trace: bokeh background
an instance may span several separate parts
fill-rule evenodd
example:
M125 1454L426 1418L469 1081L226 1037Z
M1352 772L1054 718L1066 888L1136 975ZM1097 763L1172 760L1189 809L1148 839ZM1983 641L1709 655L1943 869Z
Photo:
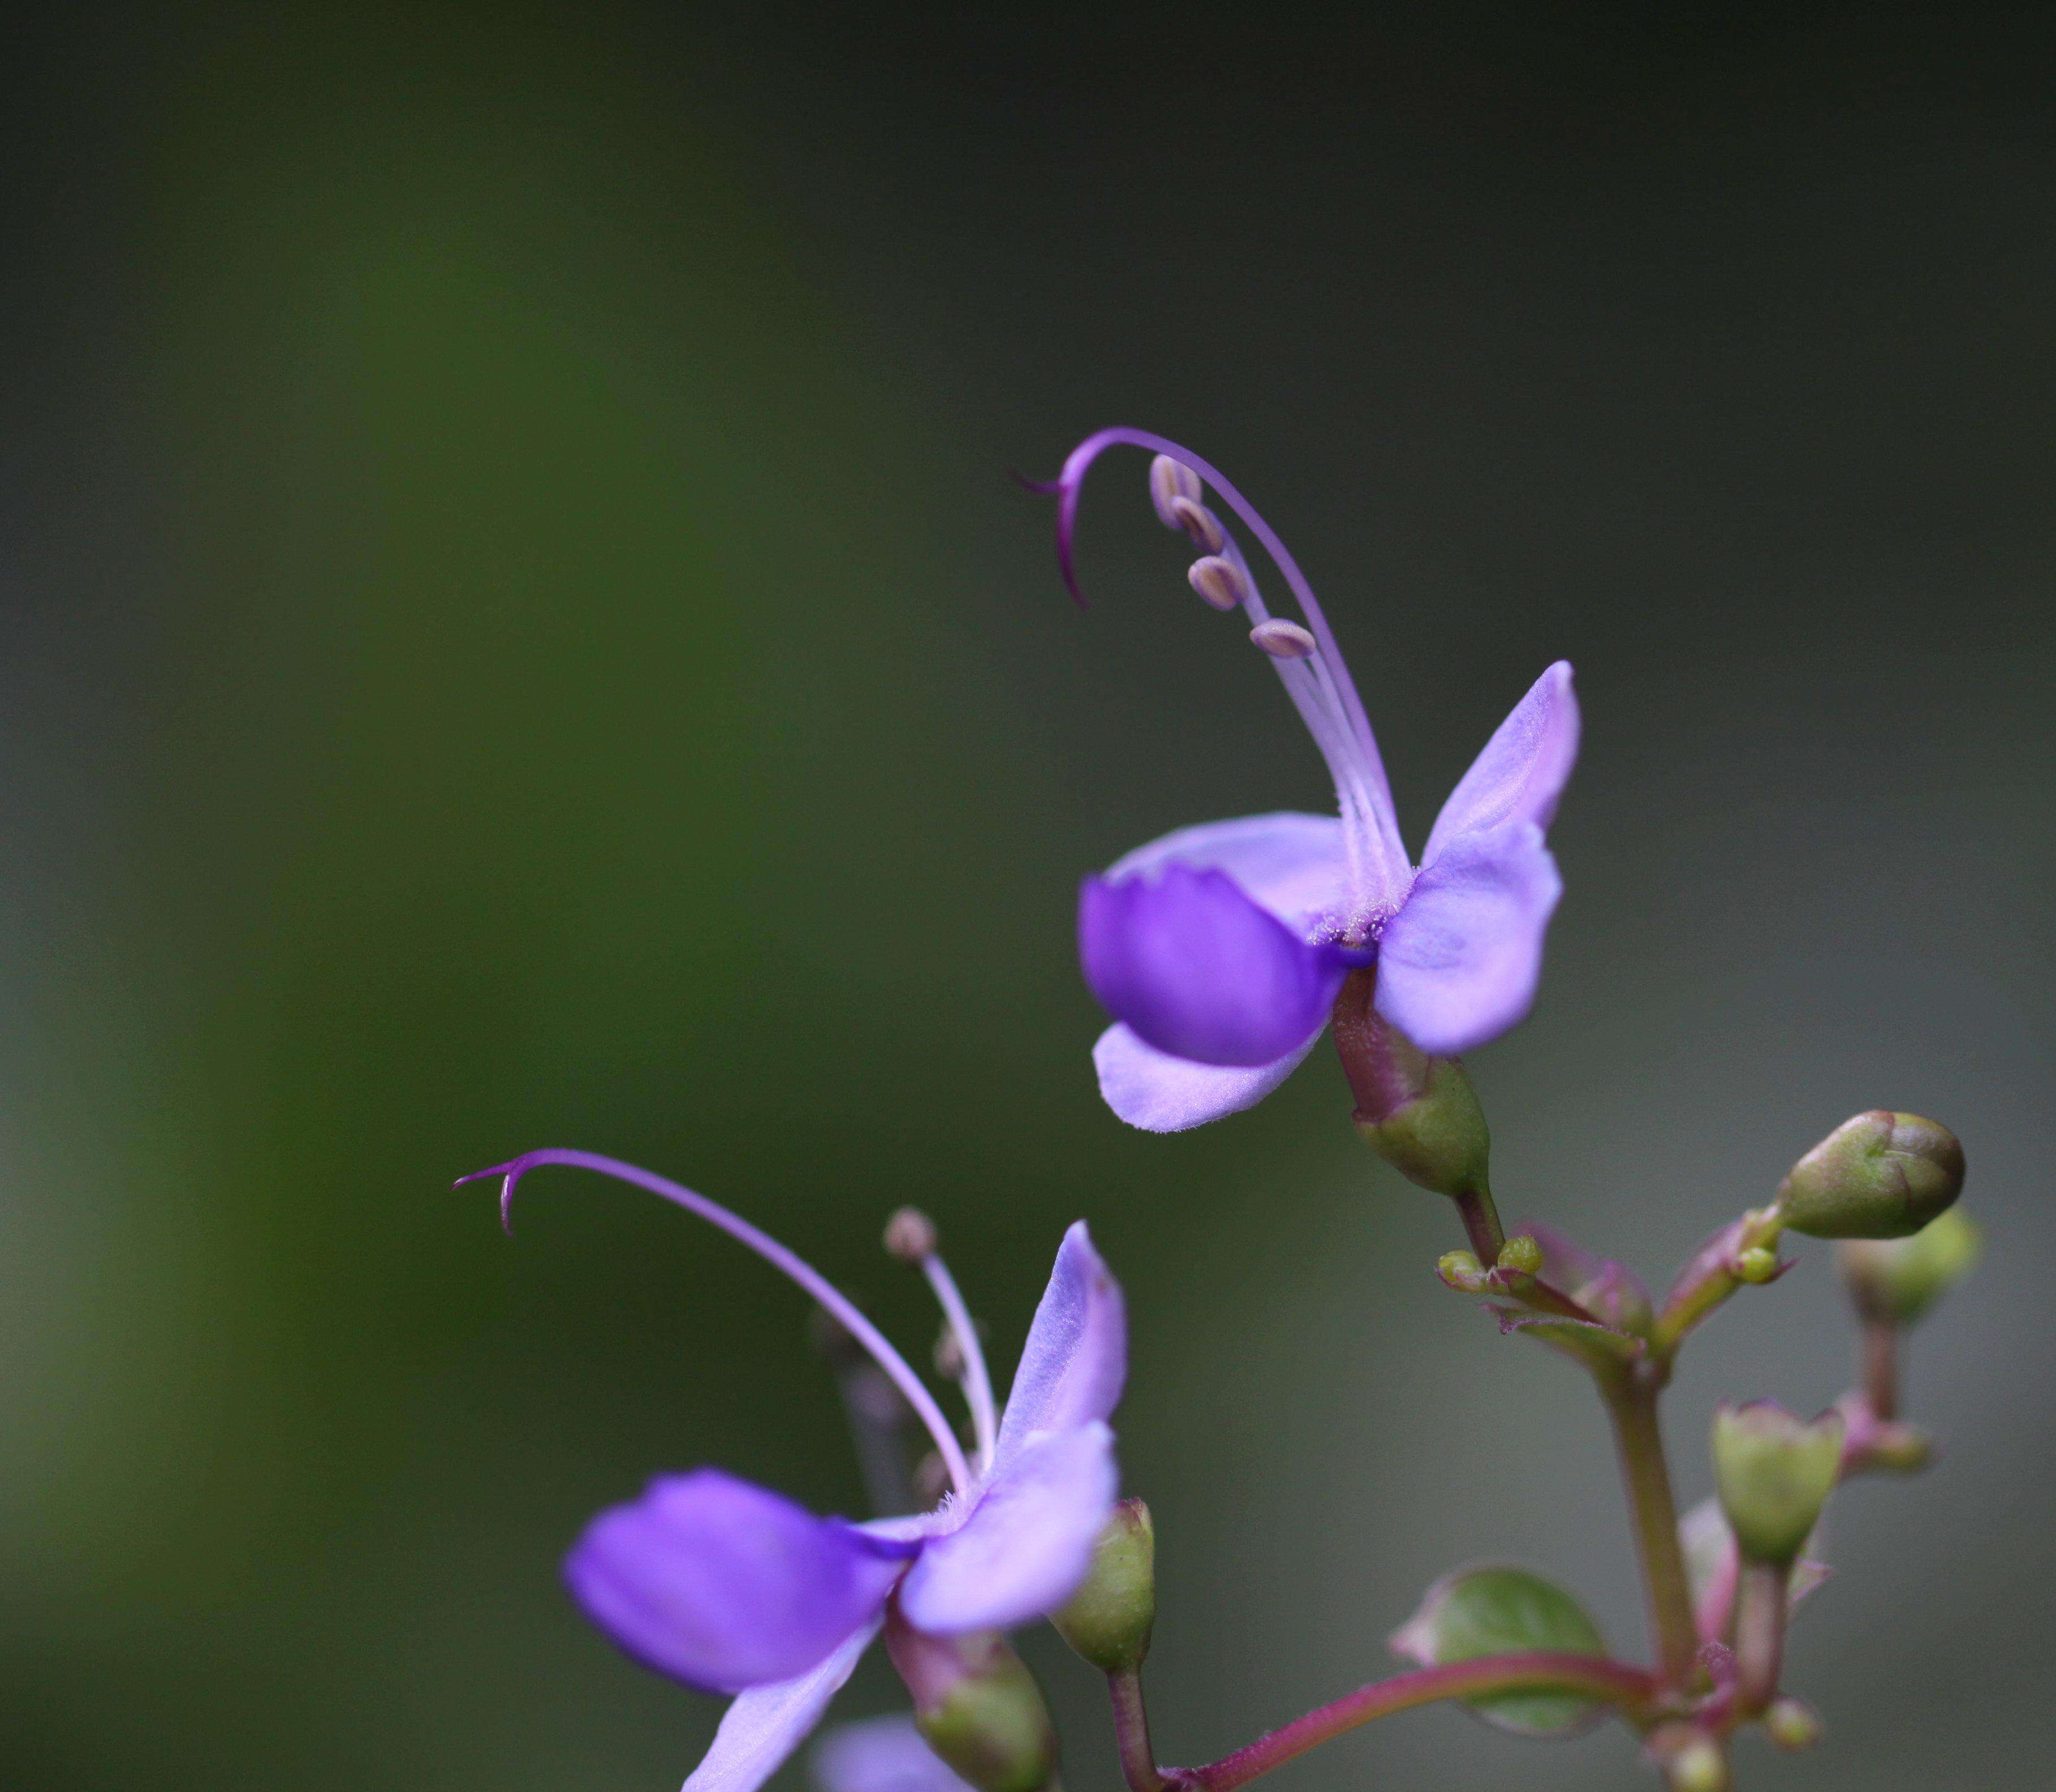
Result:
M545 1143L619 1153L745 1209L858 1292L915 1349L933 1322L876 1248L883 1216L916 1201L935 1216L1002 1361L1010 1362L1063 1224L1085 1215L1131 1293L1135 1372L1121 1422L1128 1483L1159 1517L1163 1617L1152 1677L1160 1742L1201 1759L1386 1668L1382 1638L1453 1562L1527 1560L1583 1588L1624 1649L1640 1615L1599 1418L1575 1373L1440 1288L1449 1215L1366 1158L1326 1054L1260 1110L1193 1136L1125 1131L1099 1106L1085 1055L1100 1021L1074 973L1076 878L1177 823L1327 800L1318 760L1235 629L1196 603L1152 520L1137 457L1089 494L1084 562L1097 602L1073 608L1058 586L1043 508L1004 478L1132 421L1189 440L1264 504L1325 591L1419 841L1442 793L1532 677L1553 657L1579 667L1583 768L1554 836L1569 890L1530 1023L1478 1056L1503 1198L1640 1261L1655 1276L1849 1111L1883 1103L1956 1127L1991 1252L1920 1337L1912 1392L1947 1446L1910 1484L1865 1482L1838 1503L1838 1573L1795 1638L1791 1682L1821 1704L1831 1741L1802 1762L1747 1747L1745 1786L1938 1790L2034 1782L2056 1745L2049 1614L2056 114L2045 13L1463 6L875 10L554 5L19 8L0 54L0 1778L10 1789L675 1786L710 1733L717 1707L642 1673L588 1632L559 1595L556 1562L594 1509L653 1472L708 1461L854 1509L862 1498L803 1302L714 1236L626 1190L564 1174L537 1181L510 1243L454 1173ZM1849 1339L1825 1255L1738 1303L1687 1358L1670 1425L1688 1497L1704 1492L1703 1422L1717 1395L1822 1404L1844 1384ZM1366 1731L1290 1770L1305 1791L1647 1783L1619 1733L1525 1746L1430 1711ZM1075 1792L1114 1792L1093 1678L1044 1635L1027 1644L1061 1711ZM895 1689L874 1663L845 1707L887 1708Z

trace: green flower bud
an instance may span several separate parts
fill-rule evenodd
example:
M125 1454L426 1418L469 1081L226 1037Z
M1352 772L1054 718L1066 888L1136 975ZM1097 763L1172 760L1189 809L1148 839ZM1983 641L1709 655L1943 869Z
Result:
M1457 1249L1445 1253L1437 1260L1437 1274L1447 1286L1461 1292L1473 1293L1483 1291L1489 1285L1477 1256L1468 1250Z
M1077 1593L1052 1617L1054 1626L1074 1651L1091 1665L1109 1674L1139 1669L1148 1655L1155 1615L1153 1525L1148 1507L1140 1499L1121 1501L1097 1542L1093 1563Z
M1781 1267L1775 1249L1763 1246L1754 1246L1737 1253L1733 1267L1734 1276L1744 1284L1762 1286L1776 1278Z
M1678 1745L1665 1762L1664 1770L1670 1792L1728 1792L1731 1781L1726 1755L1718 1744L1705 1735L1695 1735Z
M1959 1209L1951 1209L1910 1237L1889 1240L1852 1240L1842 1243L1837 1253L1843 1278L1860 1312L1867 1318L1905 1327L1920 1319L1940 1296L1972 1271L1981 1252L1982 1240L1979 1227Z
M1776 1212L1785 1226L1809 1236L1829 1238L1896 1239L1916 1232L1955 1202L1964 1180L1964 1158L1961 1145L1948 1129L1920 1117L1880 1110L1861 1114L1843 1123L1795 1165L1779 1189Z
M1041 1792L1055 1780L1058 1753L1056 1734L1039 1687L1006 1638L994 1632L941 1637L915 1630L898 1617L896 1605L889 1614L885 1635L888 1653L913 1697L916 1727L937 1756L978 1792Z
M1712 1452L1719 1500L1745 1560L1784 1566L1797 1557L1838 1478L1844 1432L1843 1416L1832 1411L1808 1423L1774 1402L1760 1401L1739 1407L1724 1405L1716 1411L1712 1433Z
M1821 1739L1823 1727L1818 1715L1802 1701L1786 1695L1774 1701L1763 1715L1764 1727L1772 1742L1782 1750L1794 1753L1813 1748Z
M1508 1239L1500 1252L1497 1260L1497 1268L1512 1274L1531 1278L1540 1272L1544 1259L1544 1253L1539 1242L1531 1236L1522 1234Z

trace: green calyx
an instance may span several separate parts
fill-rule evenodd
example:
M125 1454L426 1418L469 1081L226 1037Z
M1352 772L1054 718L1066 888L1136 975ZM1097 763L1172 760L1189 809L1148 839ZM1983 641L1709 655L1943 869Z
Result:
M1421 1187L1451 1197L1489 1191L1489 1134L1483 1111L1461 1065L1452 1058L1427 1058L1421 1066L1421 1090L1375 1121L1360 1110L1355 1124L1363 1140L1402 1174Z
M932 1705L916 1704L915 1725L935 1754L978 1792L1040 1792L1054 1777L1057 1763L1056 1734L1040 1690L1026 1667L1002 1638L964 1639L974 1646L967 1652L965 1671Z
M1140 1499L1119 1501L1096 1545L1092 1565L1076 1595L1052 1617L1052 1623L1071 1648L1091 1665L1109 1675L1141 1667L1149 1649L1155 1612L1153 1525L1148 1507Z
M1763 1401L1738 1407L1723 1406L1716 1412L1712 1430L1712 1453L1718 1498L1745 1560L1785 1567L1797 1558L1839 1477L1844 1431L1844 1420L1833 1411L1809 1423L1773 1402Z
M1865 1318L1900 1326L1909 1326L1924 1316L1942 1296L1970 1274L1981 1254L1982 1240L1978 1225L1959 1209L1951 1208L1909 1237L1886 1240L1849 1240L1840 1245L1837 1256L1843 1278L1858 1309Z
M1963 1147L1949 1129L1919 1116L1880 1110L1861 1114L1843 1123L1797 1161L1779 1188L1775 1212L1784 1224L1796 1232L1822 1238L1891 1240L1914 1235L1952 1205L1962 1189L1965 1170Z

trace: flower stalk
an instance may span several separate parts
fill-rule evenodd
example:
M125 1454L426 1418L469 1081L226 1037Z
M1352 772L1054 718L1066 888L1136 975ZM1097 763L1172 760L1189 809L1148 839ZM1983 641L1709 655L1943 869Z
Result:
M1685 1684L1694 1672L1698 1644L1690 1582L1680 1541L1676 1505L1661 1432L1659 1406L1661 1384L1648 1375L1629 1372L1601 1380L1601 1390L1607 1405L1629 1504L1631 1523L1644 1584L1652 1634L1663 1683L1674 1687Z

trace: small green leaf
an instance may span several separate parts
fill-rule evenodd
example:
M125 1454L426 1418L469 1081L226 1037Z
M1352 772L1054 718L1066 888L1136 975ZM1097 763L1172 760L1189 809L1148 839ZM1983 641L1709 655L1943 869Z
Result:
M1481 1565L1454 1571L1431 1587L1415 1616L1390 1640L1394 1651L1425 1667L1449 1664L1489 1655L1540 1652L1603 1656L1607 1651L1597 1626L1572 1595L1528 1569L1504 1565ZM1509 1693L1465 1702L1484 1720L1509 1733L1538 1738L1568 1736L1595 1719L1604 1708L1600 1701L1560 1693Z

